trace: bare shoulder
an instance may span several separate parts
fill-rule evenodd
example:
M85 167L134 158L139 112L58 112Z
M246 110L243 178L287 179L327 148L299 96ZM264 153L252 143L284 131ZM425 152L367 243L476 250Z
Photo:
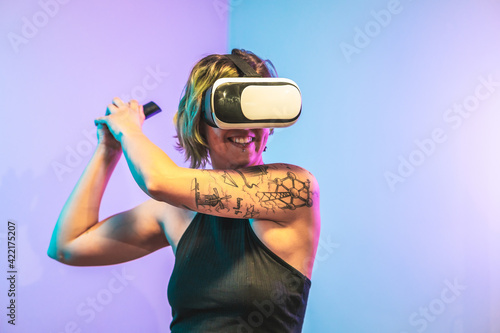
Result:
M269 174L267 190L259 193L261 204L265 205L265 202L272 202L277 207L282 209L295 210L302 207L312 208L319 205L319 186L315 177L311 172L299 166L282 163L277 163L260 166L262 168L268 168ZM307 213L310 210L300 210Z
M261 183L261 189L256 192L261 207L271 210L285 212L279 215L280 219L271 220L254 218L252 226L256 234L264 244L282 259L310 278L312 271L312 266L318 242L321 223L319 205L319 186L313 174L304 168L294 165L280 163L260 166L265 167L268 177L266 181Z
M287 173L292 173L301 177L304 178L308 179L316 185L316 180L313 174L308 170L302 167L296 165L285 163L275 163L271 164L267 164L259 167L263 167L271 169L269 170L273 170L276 172ZM252 168L254 167L249 167Z

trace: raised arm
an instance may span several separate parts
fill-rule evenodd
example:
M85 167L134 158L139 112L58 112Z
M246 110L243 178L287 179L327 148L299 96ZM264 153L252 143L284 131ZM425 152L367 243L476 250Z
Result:
M176 168L176 177L171 177L167 167L149 183L148 191L153 198L178 206L182 206L195 211L207 214L231 218L255 218L281 222L293 221L299 218L309 218L319 206L319 190L315 178L308 171L296 166L284 164L271 164L254 166L235 170L196 170L184 168Z
M234 218L256 218L282 222L308 218L315 214L319 214L319 191L315 178L308 171L295 166L284 164L261 165L235 170L200 170L179 167L159 148L150 141L142 132L141 127L136 125L142 114L140 107L134 100L129 104L115 98L115 106L108 106L112 111L110 115L96 120L97 123L107 125L116 139L120 141L127 162L136 181L143 190L154 199L166 202L175 206L213 215Z
M105 125L98 125L98 132L99 143L94 154L64 206L61 212L53 232L48 251L50 257L61 262L71 265L101 265L117 263L137 258L169 244L159 222L163 205L151 200L129 211L117 214L100 222L98 217L101 200L108 181L121 155L121 146L111 135Z

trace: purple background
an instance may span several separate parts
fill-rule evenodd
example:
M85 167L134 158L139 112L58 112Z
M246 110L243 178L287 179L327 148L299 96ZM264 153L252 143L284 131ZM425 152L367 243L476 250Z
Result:
M144 130L153 141L170 154L177 163L183 164L183 158L174 148L174 130L172 119L190 70L197 60L210 53L225 53L227 46L227 11L218 9L209 1L162 2L158 1L72 1L47 8L53 13L44 24L42 12L48 13L38 1L3 2L0 12L1 32L1 110L2 140L1 189L2 277L6 270L7 252L5 242L7 219L17 221L18 271L17 323L15 329L6 323L6 280L1 278L1 332L69 332L73 331L90 332L167 332L172 315L166 297L166 288L173 263L173 255L170 247L145 258L121 265L105 267L82 268L65 266L49 258L46 253L53 227L62 206L88 161L95 145L95 127L92 120L104 113L113 96L131 96L144 103L154 99L164 111L145 123ZM101 212L102 217L133 207L147 198L133 180L123 158L112 177L103 201ZM41 17L38 30L25 44L12 44L9 39L10 32L23 37L23 17L35 24L33 17ZM119 283L114 274L127 276L132 280Z

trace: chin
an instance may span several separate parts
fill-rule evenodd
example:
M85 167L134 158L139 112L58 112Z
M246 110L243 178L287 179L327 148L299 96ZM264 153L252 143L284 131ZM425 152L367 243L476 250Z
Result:
M212 161L212 167L215 169L236 169L259 165L263 164L262 156L254 153L255 154L242 154L238 156L231 156L231 158L228 156L218 156L221 158L214 158Z
M234 169L245 168L253 165L250 161L246 160L248 161L242 161L236 162L234 163L232 168Z
M240 159L231 161L227 164L231 166L231 167L229 168L234 169L244 168L260 164L256 158L256 160L252 160L248 158L242 158Z
M247 160L246 164L245 162L245 167L248 167L258 165L264 164L261 158L255 158L257 159Z

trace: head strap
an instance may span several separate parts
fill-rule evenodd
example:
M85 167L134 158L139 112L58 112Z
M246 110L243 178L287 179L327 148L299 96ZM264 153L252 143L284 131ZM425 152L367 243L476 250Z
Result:
M234 54L227 54L226 57L228 57L236 66L239 70L243 73L244 77L263 77L255 71L248 63L239 56Z

